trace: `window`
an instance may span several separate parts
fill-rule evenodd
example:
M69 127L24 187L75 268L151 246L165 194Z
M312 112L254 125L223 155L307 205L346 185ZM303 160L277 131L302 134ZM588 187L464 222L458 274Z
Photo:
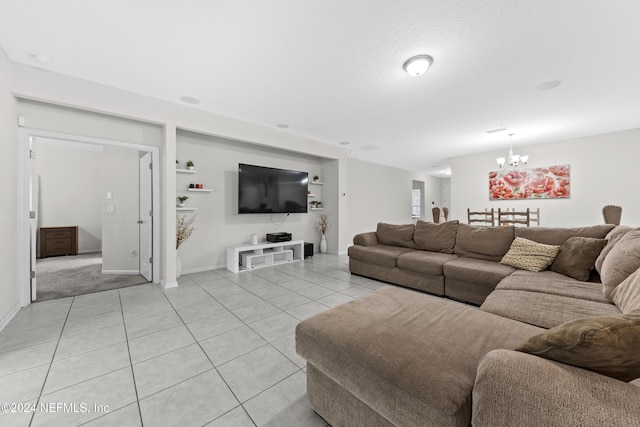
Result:
M419 189L413 189L412 192L412 218L420 218L421 216L421 190Z

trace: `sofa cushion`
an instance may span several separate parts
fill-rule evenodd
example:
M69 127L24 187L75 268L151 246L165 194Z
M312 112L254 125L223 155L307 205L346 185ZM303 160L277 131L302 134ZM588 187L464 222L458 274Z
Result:
M513 267L508 266L495 262L472 258L467 258L461 257L448 262L443 266L443 271L447 279L452 279L480 285L489 285L494 287L503 279L515 271Z
M603 285L603 290L606 297L610 299L612 290L640 267L640 229L636 229L625 234L614 246L605 259L602 266L601 277Z
M598 283L586 282L579 281L557 273L548 270L536 273L523 270L517 270L516 272L502 280L495 289L498 290L516 290L557 295L597 302L606 304L610 303L602 293L602 285Z
M640 311L624 315L605 317L594 317L576 320L555 327L541 334L530 338L525 342L514 349L574 366L583 368L627 382L640 377Z
M443 266L445 263L458 258L457 255L417 250L401 254L397 260L397 266L402 269L408 270L431 275L443 275Z
M581 281L587 281L594 267L596 259L607 242L605 239L600 239L585 237L571 237L564 242L560 248L560 252L550 267L552 271L574 278Z
M607 243L601 252L596 260L595 265L596 271L601 274L601 269L605 258L615 245L625 234L634 229L628 226L617 226L607 234L605 238L607 241Z
M511 244L514 239L514 226L499 226L495 227L473 226L465 224L459 224L456 238L456 242L453 253L471 258L482 259L492 261L499 262L509 249Z
M611 297L615 305L625 314L627 314L635 310L640 310L640 268L630 275L619 285L612 290Z
M415 227L413 224L400 224L398 225L394 224L378 223L376 233L378 242L385 245L411 248L415 248L415 244L413 239L414 235Z
M397 264L397 257L404 253L414 251L413 249L395 246L380 245L368 246L363 246L355 245L348 248L348 256L363 261L387 267L395 267Z
M615 226L611 224L603 224L588 227L568 228L544 227L517 227L515 231L515 237L521 237L541 243L552 245L562 245L565 241L571 237L589 237L603 239Z
M453 254L459 222L455 220L442 223L431 223L420 220L418 220L415 227L414 241L418 249L426 250L434 252L440 252L449 254Z
M494 290L486 299L480 308L481 310L544 328L551 328L566 322L592 316L607 316L618 315L622 312L613 304L580 299L565 296L517 290Z
M479 360L489 351L498 348L511 348L531 336L541 333L541 329L479 311L473 307L405 289L388 286L303 321L296 327L296 350L309 363L339 384L395 426L432 426L471 425L471 393Z
M552 263L558 254L560 247L556 245L548 245L536 242L520 237L516 237L512 243L509 250L499 263L521 269L537 272L544 270Z

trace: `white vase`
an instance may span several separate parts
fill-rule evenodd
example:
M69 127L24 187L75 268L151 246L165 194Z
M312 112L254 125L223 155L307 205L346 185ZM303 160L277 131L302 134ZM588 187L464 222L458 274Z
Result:
M327 243L326 238L324 234L322 234L322 237L320 243L320 252L322 253L326 253L327 251Z
M180 277L182 273L182 261L177 251L176 256L176 278Z

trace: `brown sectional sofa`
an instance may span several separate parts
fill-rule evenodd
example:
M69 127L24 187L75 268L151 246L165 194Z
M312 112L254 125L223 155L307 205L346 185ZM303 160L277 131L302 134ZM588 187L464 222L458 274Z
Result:
M312 407L333 427L344 426L640 426L640 380L626 382L588 370L513 349L547 332L596 316L631 316L640 326L640 270L623 279L624 292L613 292L615 303L605 295L596 275L585 282L548 270L534 273L498 263L518 236L546 244L561 245L572 237L609 238L596 264L604 279L640 267L640 229L630 241L638 251L620 251L603 262L619 239L619 228L609 225L569 229L494 227L472 227L453 221L439 225L423 223L399 226L379 225L377 232L357 235L349 251L351 272L403 286L388 286L299 323L296 332L297 352L307 360L307 390ZM633 335L629 345L640 345L640 328L630 329ZM632 364L640 365L640 352L632 354ZM612 357L612 364L618 363L618 355Z
M352 273L478 305L482 304L486 298L502 280L515 272L515 268L499 263L516 237L521 237L541 243L559 246L571 237L584 237L604 239L614 226L608 225L574 228L546 228L542 227L528 228L510 226L492 227L471 226L454 221L438 224L419 221L416 225L401 225L379 224L376 232L365 233L354 236L354 245L349 248L349 266Z

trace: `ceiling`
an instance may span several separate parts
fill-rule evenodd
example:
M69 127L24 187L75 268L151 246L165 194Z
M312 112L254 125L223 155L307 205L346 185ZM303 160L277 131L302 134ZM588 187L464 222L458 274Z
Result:
M435 175L448 163L448 157L509 148L509 133L514 133L513 146L533 144L640 127L640 3L636 0L480 0L268 0L115 0L88 2L84 0L0 0L0 45L14 61L182 104L181 96L191 96L201 101L196 108L270 127L286 124L284 131L337 145L342 142L355 158ZM419 53L433 56L433 66L421 77L408 76L401 67L406 59ZM540 85L559 80L561 85L545 91ZM48 58L49 64L34 62L33 54ZM485 133L502 126L509 128L506 132Z

